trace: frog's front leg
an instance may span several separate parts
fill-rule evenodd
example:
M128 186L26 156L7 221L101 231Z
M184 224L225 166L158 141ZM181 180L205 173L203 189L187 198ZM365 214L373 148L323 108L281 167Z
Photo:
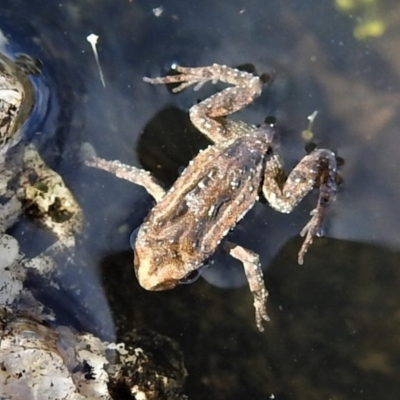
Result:
M144 187L149 194L158 202L161 200L165 193L164 189L157 179L151 175L148 171L124 164L117 160L111 161L95 156L95 152L91 145L86 143L81 155L85 164L87 166L103 170L112 174L119 178Z
M290 213L293 209L315 186L319 187L319 195L316 208L311 213L312 217L301 232L301 236L305 236L304 242L299 252L298 259L299 264L303 264L304 256L313 240L314 236L323 236L323 226L325 214L329 206L335 198L337 187L335 179L337 168L336 158L334 153L325 149L317 149L310 154L304 157L291 172L285 181L283 180L282 165L279 156L275 155L267 162L264 175L263 194L271 206L278 211L285 213Z
M151 78L143 77L144 81L153 84L182 83L172 91L179 92L191 85L197 83L194 89L197 90L205 83L209 81L216 83L218 80L235 86L223 90L206 99L198 104L191 107L190 112L190 117L193 124L206 136L215 143L223 143L228 140L236 139L240 134L241 128L239 123L237 130L232 128L232 124L225 124L222 118L239 110L250 104L255 98L261 94L262 83L260 78L250 73L218 64L213 64L212 66L192 68L186 68L177 66L173 67L181 74L155 78Z
M263 320L270 321L266 311L266 301L268 296L268 292L266 289L263 278L263 274L259 260L259 256L255 253L249 250L228 241L223 244L224 250L234 258L240 261L243 265L247 280L249 284L250 290L253 295L254 301L256 324L260 332L264 330L262 323Z

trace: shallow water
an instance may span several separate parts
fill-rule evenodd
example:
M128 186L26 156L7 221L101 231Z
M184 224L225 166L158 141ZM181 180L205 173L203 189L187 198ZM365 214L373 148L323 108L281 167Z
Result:
M176 339L184 350L189 375L186 391L190 399L265 399L274 394L275 399L397 399L400 392L398 357L399 315L400 184L398 132L400 99L399 6L395 1L377 1L372 9L343 12L334 7L334 1L261 1L166 1L160 16L153 10L161 4L134 0L61 1L57 2L3 0L0 27L9 38L13 52L23 52L42 59L46 84L51 90L51 110L35 139L51 164L65 179L85 211L87 227L81 241L82 266L63 268L59 278L65 293L41 288L43 299L58 311L59 319L108 338L137 326L147 326ZM168 184L207 141L191 128L186 112L192 104L217 90L211 84L195 94L191 89L175 96L164 87L145 84L141 77L165 75L173 61L189 67L219 63L235 66L251 63L259 73L268 72L273 78L260 97L236 117L257 124L270 115L276 116L282 128L282 150L289 169L305 154L301 131L307 128L307 117L315 110L320 111L313 128L316 145L334 150L346 161L340 172L343 179L337 199L329 215L326 239L316 241L299 268L295 258L302 241L296 236L306 222L317 196L310 195L292 215L279 215L264 204L257 204L232 234L232 239L260 254L270 295L268 309L271 319L262 335L255 330L251 295L246 288L224 290L201 280L169 292L151 293L140 290L134 276L129 241L130 232L139 226L153 202L143 189L80 165L78 154L81 142L90 142L102 157L145 167ZM381 18L387 31L379 38L356 39L353 30L369 18ZM103 87L91 46L85 38L92 32L99 36L97 48L105 82ZM27 246L33 254L40 241L34 228L23 227ZM212 273L214 284L230 286L229 271L218 278Z

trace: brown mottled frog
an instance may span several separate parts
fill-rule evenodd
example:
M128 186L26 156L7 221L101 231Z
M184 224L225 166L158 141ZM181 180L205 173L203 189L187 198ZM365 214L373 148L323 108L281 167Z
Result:
M337 189L335 179L337 169L335 155L331 150L317 149L303 158L287 177L283 170L283 164L276 145L276 128L272 125L255 126L224 118L248 105L261 93L262 83L260 78L250 73L215 64L207 67L193 68L175 67L178 74L159 78L143 78L147 82L153 84L181 83L173 92L178 92L195 83L195 91L208 81L223 81L231 86L195 105L190 110L190 117L193 124L214 143L196 156L168 192L146 171L93 156L86 161L87 165L107 170L120 177L145 187L157 202L139 229L134 246L134 264L136 275L142 287L148 290L163 290L173 288L192 272L200 267L214 252L219 245L233 257L242 262L254 300L257 328L263 331L262 320L268 320L265 305L268 293L265 287L258 255L251 251L226 240L226 235L242 218L258 199L260 191L271 206L279 212L290 213L303 197L315 187L319 186L319 198L310 220L301 232L305 239L298 256L298 262L302 265L304 256L314 237L323 235L323 222L327 208L333 200Z

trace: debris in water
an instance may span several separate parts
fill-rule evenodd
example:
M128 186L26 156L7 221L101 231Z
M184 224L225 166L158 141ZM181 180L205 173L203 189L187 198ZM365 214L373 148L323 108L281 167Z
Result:
M314 135L313 131L312 130L312 126L316 117L318 113L318 111L314 111L312 114L307 117L307 118L309 122L308 126L306 130L302 131L302 135L303 139L309 141L313 139Z
M158 6L160 7L154 8L152 10L153 14L157 17L159 17L163 14L164 10L164 7L162 6Z
M102 70L100 64L97 49L96 47L99 36L95 34L91 33L93 34L88 35L86 39L91 45L99 71L101 81L104 87L106 87L106 86Z

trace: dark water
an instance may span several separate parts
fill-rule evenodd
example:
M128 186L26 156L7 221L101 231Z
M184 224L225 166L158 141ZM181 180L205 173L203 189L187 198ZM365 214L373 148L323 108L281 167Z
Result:
M87 226L77 249L84 255L79 270L70 265L60 272L64 295L53 289L43 290L42 299L58 310L60 320L110 339L132 328L146 326L176 339L183 349L189 374L186 391L190 399L399 399L400 361L400 294L400 228L400 150L398 136L400 96L399 5L393 1L377 1L369 8L344 12L335 8L334 1L238 1L163 1L163 12L158 18L153 10L162 4L153 1L121 0L72 1L2 0L0 28L9 39L12 52L24 52L41 59L44 65L43 87L38 88L45 98L47 118L35 138L48 161L65 179L85 211ZM296 236L306 222L317 197L311 194L292 215L278 215L260 202L234 231L232 238L260 254L270 295L268 306L271 321L262 335L256 331L249 288L223 289L202 280L169 292L149 293L138 287L133 271L128 234L140 224L153 202L143 189L80 165L78 153L81 142L89 141L102 157L144 166L168 184L207 141L190 127L187 111L191 105L215 91L211 84L195 94L191 89L174 96L164 87L154 87L143 82L142 77L166 74L172 62L191 67L220 63L232 66L252 64L259 73L268 72L273 80L254 104L237 115L246 122L257 123L274 114L282 128L282 150L289 169L305 154L301 131L307 127L307 117L315 110L320 111L313 129L317 146L335 150L346 162L339 172L344 179L329 216L326 239L316 241L301 267L296 264L296 254L302 241ZM354 37L354 29L373 18L381 20L387 30L381 37L361 40ZM102 85L94 54L86 38L92 32L99 36L97 48L106 86ZM233 286L229 271L210 278L220 286ZM228 268L235 268L234 262L228 261ZM43 115L34 114L42 122Z

